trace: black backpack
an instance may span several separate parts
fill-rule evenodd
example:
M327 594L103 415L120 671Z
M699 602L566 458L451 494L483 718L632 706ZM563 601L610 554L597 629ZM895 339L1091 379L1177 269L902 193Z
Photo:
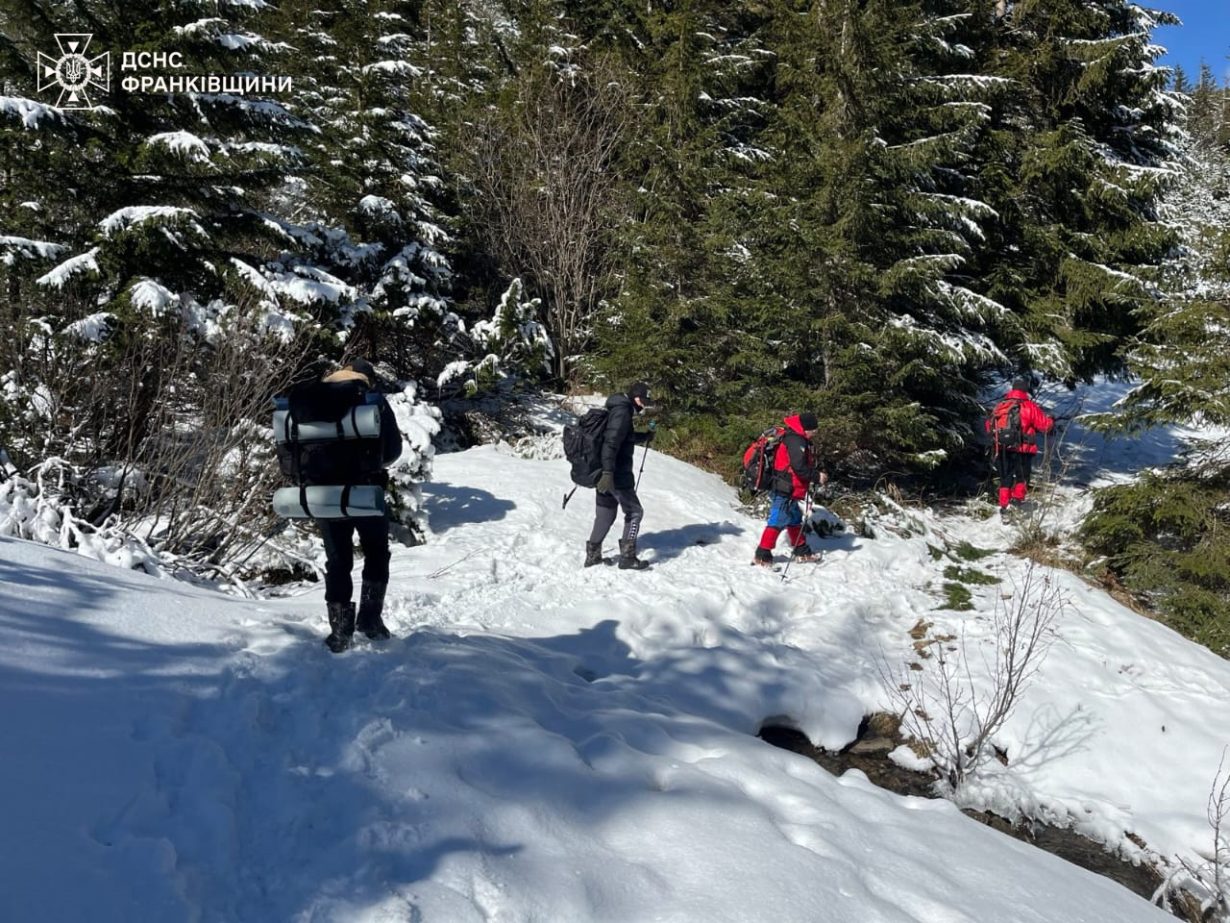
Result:
M599 408L591 408L576 423L565 425L563 432L563 444L565 456L571 465L570 475L573 482L579 486L593 488L602 471L601 451L608 417L608 410Z
M298 486L326 486L376 483L383 479L382 441L380 437L353 439L301 439L293 435L289 440L275 445L280 470ZM338 423L357 406L368 403L370 399L368 387L359 381L327 382L317 381L295 386L286 397L292 427L304 423Z
M989 418L990 423L989 427L993 437L995 452L1006 449L1015 451L1027 442L1023 428L1021 416L1021 400L1016 398L1005 398L996 405Z

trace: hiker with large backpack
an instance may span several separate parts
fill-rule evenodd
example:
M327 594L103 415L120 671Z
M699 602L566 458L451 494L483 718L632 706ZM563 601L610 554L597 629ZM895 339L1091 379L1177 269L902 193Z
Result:
M392 636L381 617L389 578L389 524L383 496L389 480L386 468L400 457L403 442L392 409L376 387L378 380L374 367L365 359L356 359L322 379L298 385L279 404L274 420L279 462L284 473L296 480L296 486L281 489L274 494L275 509L284 516L315 519L322 532L326 556L325 595L330 632L324 643L336 654L348 649L356 629L375 641ZM353 599L353 540L356 533L363 553L362 584L357 612Z
M999 476L998 504L1001 516L1007 516L1012 506L1019 506L1025 501L1032 474L1032 462L1038 451L1036 436L1040 433L1050 433L1055 423L1029 395L1030 383L1025 376L1017 376L1011 383L1010 389L996 405L983 425L994 441L992 447Z
M818 429L818 417L810 411L784 418L782 427L762 435L745 453L745 481L753 479L752 489L772 489L773 498L766 526L754 555L753 564L768 567L773 566L773 552L783 528L787 533L794 561L807 562L818 560L807 543L803 528L803 514L799 503L809 495L812 483L825 484L828 480L827 473L820 469L815 459L812 441Z
M606 420L596 444L599 473L593 484L596 490L595 520L586 546L585 567L602 563L602 545L620 510L624 512L624 528L619 544L619 569L638 569L648 568L648 563L637 558L637 540L643 516L643 508L637 495L637 481L633 471L634 447L652 442L656 427L640 432L633 431L633 421L651 402L649 385L638 381L624 393L611 395L605 403Z

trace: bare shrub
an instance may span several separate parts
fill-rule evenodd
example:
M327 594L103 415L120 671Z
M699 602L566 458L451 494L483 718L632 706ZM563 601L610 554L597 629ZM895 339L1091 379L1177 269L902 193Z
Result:
M1008 580L1011 592L998 594L990 630L991 653L972 647L967 633L932 646L934 653L921 670L906 665L894 671L884 659L880 664L880 678L900 714L902 730L934 764L943 793L953 795L977 771L992 750L992 740L1013 714L1021 695L1040 668L1053 641L1055 625L1066 606L1066 598L1049 573L1031 560L1020 578ZM976 680L971 660L976 656L983 660L987 682Z
M534 293L544 298L548 331L557 348L552 360L554 374L563 380L575 372L575 360L587 340L593 313L612 287L618 262L613 238L620 221L623 181L618 168L618 154L628 132L630 104L613 68L598 62L592 69L564 74L547 70L527 71L519 79L516 102L473 125L461 148L467 152L465 171L473 185L476 226L485 230L488 246L501 262L508 277L526 276Z
M99 336L87 337L26 326L20 374L10 379L3 434L19 464L31 469L54 457L59 478L47 501L72 512L64 521L79 524L99 535L130 537L156 554L163 565L238 580L230 566L264 543L279 525L268 502L278 475L269 432L270 396L283 389L304 358L305 341L277 339L264 331L260 312L235 307L219 314L205 331L178 314L142 324L109 321ZM63 535L65 547L77 547L86 533L76 527Z
M1212 850L1204 856L1205 861L1197 863L1181 857L1173 871L1154 894L1154 901L1167 910L1173 912L1175 903L1187 903L1188 894L1199 900L1199 919L1219 923L1230 923L1230 822L1230 773L1226 766L1226 752L1224 749L1207 800L1206 815L1213 837Z
M223 333L204 345L180 336L174 375L166 380L155 424L128 455L129 463L144 475L145 484L133 500L128 515L142 523L151 544L195 566L214 569L233 579L225 565L244 557L282 525L270 509L270 496L280 477L273 455L269 421L272 395L285 389L304 359L304 342L278 339L263 333L257 317L241 312L227 322Z

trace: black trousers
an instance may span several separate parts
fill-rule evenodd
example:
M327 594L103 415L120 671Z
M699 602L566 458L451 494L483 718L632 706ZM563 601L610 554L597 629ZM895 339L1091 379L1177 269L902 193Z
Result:
M390 555L388 521L383 517L359 517L352 519L318 520L323 536L327 560L325 581L327 602L350 602L353 594L352 570L354 561L353 535L357 532L364 559L362 578L367 583L388 584Z
M1000 487L1011 490L1018 484L1029 485L1031 481L1033 454L1025 452L1007 451L1000 451L997 457L997 462Z
M644 511L634 488L615 488L613 493L596 492L596 502L595 519L590 538L591 543L600 544L605 538L616 518L621 507L626 517L623 532L623 540L635 540L638 535Z

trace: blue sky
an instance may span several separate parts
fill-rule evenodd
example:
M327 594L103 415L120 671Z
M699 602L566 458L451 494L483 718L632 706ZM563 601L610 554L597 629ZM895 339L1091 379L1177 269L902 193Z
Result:
M1157 44L1167 47L1169 53L1160 60L1162 64L1181 65L1190 77L1194 78L1198 73L1199 64L1202 58L1208 62L1220 79L1225 80L1230 74L1230 63L1225 56L1230 55L1230 0L1153 0L1140 5L1174 12L1185 23L1179 27L1162 27L1155 31L1154 38Z

